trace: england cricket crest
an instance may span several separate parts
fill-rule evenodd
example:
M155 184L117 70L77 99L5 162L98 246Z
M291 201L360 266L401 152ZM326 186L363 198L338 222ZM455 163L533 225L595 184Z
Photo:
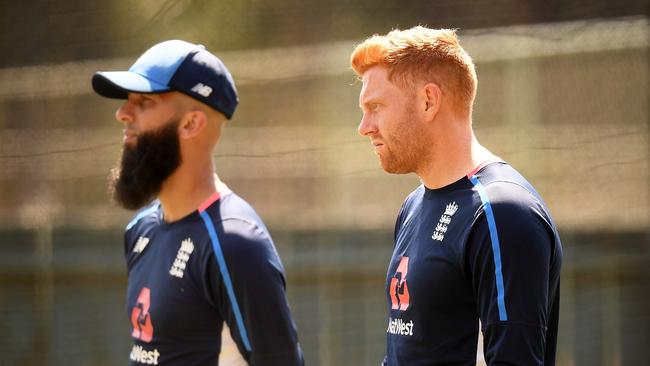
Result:
M457 211L459 207L456 202L452 202L447 205L445 211L441 216L436 226L431 238L436 241L442 242L450 224L453 216Z

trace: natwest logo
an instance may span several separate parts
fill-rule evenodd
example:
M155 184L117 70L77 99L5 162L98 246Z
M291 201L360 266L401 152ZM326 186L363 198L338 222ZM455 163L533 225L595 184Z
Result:
M387 333L396 335L413 336L413 331L414 323L411 319L408 323L399 318L395 319L389 318L388 328L387 329Z
M148 351L141 346L137 345L134 345L130 354L130 359L135 362L151 365L158 365L158 359L160 355L159 350L155 349L151 351Z
M145 342L151 342L153 336L154 328L149 311L151 304L150 297L150 289L146 287L143 287L140 292L135 305L132 310L131 317L131 322L133 327L132 336L135 338Z
M392 309L403 311L407 310L410 304L410 297L406 279L408 271L409 257L403 256L400 260L399 264L395 273L391 280L389 288L389 293L392 304Z

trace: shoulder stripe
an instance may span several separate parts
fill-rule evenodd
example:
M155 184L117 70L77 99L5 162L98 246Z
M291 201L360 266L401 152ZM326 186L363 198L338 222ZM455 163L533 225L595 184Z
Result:
M471 172L466 175L470 179L483 168L488 165L495 162L503 162L503 160L499 158L495 157L494 158L490 158L484 161L475 167Z
M158 210L160 204L156 204L144 210L139 212L127 225L126 228L127 231L133 227L138 222L143 218Z
M245 348L250 353L252 350L247 333L234 291L232 283L221 247L219 240L215 231L213 223L208 213L204 210L198 212L203 220L210 237L217 261L227 292L241 337Z
M220 194L219 192L215 192L209 197L198 207L198 211L201 212L205 211L208 207L218 200L220 199Z
M484 206L489 230L493 253L495 268L495 277L497 288L497 298L499 313L499 318L502 322L507 320L507 314L505 304L504 282L502 272L502 266L499 241L497 229L493 211L488 197L484 187L475 175L469 178L477 190Z

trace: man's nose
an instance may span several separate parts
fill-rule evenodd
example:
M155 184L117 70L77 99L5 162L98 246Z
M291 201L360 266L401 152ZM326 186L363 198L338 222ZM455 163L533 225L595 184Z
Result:
M131 103L127 100L116 110L115 115L115 117L118 122L127 123L129 123L133 121L133 116Z
M377 129L376 130L376 125L370 118L369 119L365 113L362 118L358 127L358 133L363 136L367 136L370 134L376 133Z

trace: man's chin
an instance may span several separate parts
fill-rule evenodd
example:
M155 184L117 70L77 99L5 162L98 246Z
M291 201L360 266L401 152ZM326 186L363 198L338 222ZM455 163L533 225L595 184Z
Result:
M390 174L407 174L413 172L408 169L407 169L402 165L398 164L394 162L390 162L382 159L380 159L380 163L384 171Z

